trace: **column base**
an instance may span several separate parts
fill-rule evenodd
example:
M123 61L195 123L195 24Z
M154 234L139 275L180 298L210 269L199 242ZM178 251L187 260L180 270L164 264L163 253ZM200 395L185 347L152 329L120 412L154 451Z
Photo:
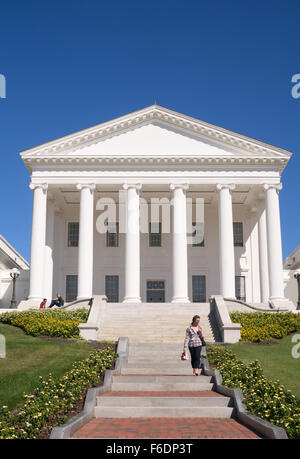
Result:
M125 297L122 302L123 303L142 303L142 302L140 297Z
M285 311L285 310L289 310L291 311L296 309L296 305L291 301L285 298L274 297L270 297L269 300L270 305L274 308L277 309Z
M173 297L171 301L171 303L191 303L188 297Z

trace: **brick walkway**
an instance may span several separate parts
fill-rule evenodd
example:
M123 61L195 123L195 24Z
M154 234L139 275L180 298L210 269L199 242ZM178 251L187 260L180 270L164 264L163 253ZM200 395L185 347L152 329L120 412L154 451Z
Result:
M233 419L205 418L194 418L189 418L101 418L96 418L92 420L76 432L72 438L82 438L91 439L95 438L144 439L156 439L160 438L169 439L231 439L256 439L260 438L250 430Z

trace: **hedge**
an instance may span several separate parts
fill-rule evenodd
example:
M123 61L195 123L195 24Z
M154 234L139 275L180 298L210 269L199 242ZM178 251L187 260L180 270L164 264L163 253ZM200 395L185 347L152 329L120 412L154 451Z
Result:
M88 311L84 309L69 311L62 311L58 309L54 310L29 310L21 312L16 311L5 313L0 315L0 322L22 328L26 334L33 336L45 335L48 336L66 338L79 338L79 329L78 327L79 323L86 322L88 315Z
M290 390L286 390L279 382L279 380L272 381L264 376L260 363L256 360L249 363L244 362L238 359L232 351L223 347L212 346L208 346L207 353L209 361L215 364L220 372L225 386L232 388L240 388L243 392L244 398L244 402L249 412L257 416L285 429L289 438L300 438L300 403Z
M244 341L257 343L272 339L280 339L289 334L294 333L300 330L300 314L296 314L291 312L283 313L277 313L257 312L253 313L233 312L230 315L232 322L242 324L241 335L241 340Z
M56 426L65 423L67 419L66 415L82 397L83 392L88 388L98 386L100 377L107 369L111 367L115 354L111 348L98 351L93 351L87 359L75 363L70 370L61 378L56 380L50 373L48 380L40 377L40 382L32 394L28 395L24 394L24 403L11 413L6 406L0 407L0 439L32 439L37 438L42 428L47 425L51 425L50 430Z

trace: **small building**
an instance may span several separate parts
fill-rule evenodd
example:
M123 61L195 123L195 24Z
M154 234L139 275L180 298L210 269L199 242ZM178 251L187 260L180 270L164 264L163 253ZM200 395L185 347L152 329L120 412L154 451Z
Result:
M0 309L6 309L10 307L12 296L12 278L10 275L13 269L17 269L20 274L16 282L16 302L17 304L28 297L29 291L29 264L9 243L1 234L0 236Z

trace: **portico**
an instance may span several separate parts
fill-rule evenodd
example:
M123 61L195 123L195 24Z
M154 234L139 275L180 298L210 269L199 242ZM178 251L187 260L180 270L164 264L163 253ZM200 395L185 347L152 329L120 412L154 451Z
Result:
M264 303L270 300L277 304L284 304L280 216L278 193L281 188L281 174L291 154L286 151L217 127L159 106L155 105L23 152L22 157L31 174L31 188L33 192L30 287L29 300L37 303L47 294L53 296L58 290L67 300L89 298L96 294L106 294L110 301L129 303L145 302L153 296L174 303L207 302L210 295L220 294L226 298L240 297L251 303ZM202 211L199 220L198 203ZM155 288L162 292L155 296Z

